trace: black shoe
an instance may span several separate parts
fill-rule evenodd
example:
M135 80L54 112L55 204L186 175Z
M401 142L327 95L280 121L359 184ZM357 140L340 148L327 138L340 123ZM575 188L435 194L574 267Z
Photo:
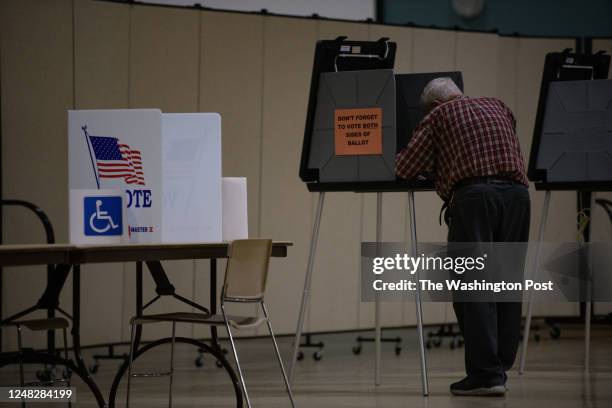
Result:
M505 396L506 388L504 384L485 384L475 381L468 377L466 377L462 380L451 384L450 391L453 395L462 396Z

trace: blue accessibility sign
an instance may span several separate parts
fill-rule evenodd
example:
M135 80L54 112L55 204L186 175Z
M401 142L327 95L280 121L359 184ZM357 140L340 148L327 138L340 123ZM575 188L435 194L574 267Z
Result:
M84 232L86 236L117 236L122 235L123 231L122 208L122 201L120 196L97 196L93 197L84 197Z

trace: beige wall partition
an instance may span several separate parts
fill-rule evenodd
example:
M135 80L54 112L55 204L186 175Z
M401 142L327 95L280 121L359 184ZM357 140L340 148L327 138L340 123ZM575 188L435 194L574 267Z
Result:
M528 157L545 53L573 46L573 40L530 39L501 37L494 34L473 33L368 24L122 4L88 0L9 0L0 2L0 87L2 106L2 155L3 197L29 199L49 212L60 242L67 240L67 178L66 109L159 107L165 112L219 112L223 120L223 175L248 177L250 235L295 241L287 259L274 259L270 273L268 300L275 327L280 334L294 332L317 199L298 178L298 171L315 41L345 35L352 39L376 39L385 36L397 42L396 73L462 70L467 94L499 96L515 111L523 152ZM328 193L326 198L306 329L313 332L373 327L374 306L359 301L359 242L375 238L376 194ZM83 340L87 345L128 339L127 321L134 311L134 265L114 265L83 267ZM5 316L35 302L43 288L44 268L22 268L5 272L2 299ZM208 304L208 261L166 263L169 273L179 293ZM383 240L408 241L407 195L403 192L383 195ZM447 229L437 223L441 201L434 193L416 193L418 238L422 241L444 241ZM554 193L547 240L573 240L574 193ZM43 234L33 218L20 210L7 209L4 218L3 242L38 242ZM382 305L383 324L389 327L416 323L412 300ZM425 323L437 323L455 320L451 308L445 304L428 304L424 306ZM543 193L533 192L532 237L536 236ZM575 305L540 306L546 314L575 312ZM146 328L145 337L152 338L167 334L166 327ZM185 326L181 334L206 336L206 329ZM165 299L153 311L182 308ZM145 300L153 294L152 282L145 272ZM62 297L69 310L70 282ZM600 40L594 48L610 48L610 41ZM40 346L43 339L26 339ZM254 311L253 305L235 311ZM599 236L610 232L602 226Z
M269 277L267 297L276 330L287 333L294 330L299 306L299 298L303 281L313 218L313 199L297 176L307 104L314 45L317 38L316 20L271 17L264 20L262 143L262 163L260 197L260 236L278 239L289 239L295 242L295 247L289 250L289 258L272 261Z
M74 107L72 58L73 52L72 2L67 0L54 2L32 1L0 1L0 50L2 149L2 198L24 199L41 205L55 224L56 235L59 241L67 240L67 133L66 110ZM3 277L2 303L5 316L33 305L42 293L45 283L45 267L6 268ZM3 242L8 243L40 242L44 240L44 231L36 218L24 210L9 208L3 212ZM15 332L3 330L1 335L9 347L16 345ZM70 310L70 281L62 297L63 306ZM24 335L24 343L37 345L36 337L29 334Z

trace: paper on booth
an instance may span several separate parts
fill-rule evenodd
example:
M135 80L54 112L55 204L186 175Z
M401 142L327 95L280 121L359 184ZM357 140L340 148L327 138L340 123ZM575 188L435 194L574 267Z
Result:
M223 203L223 212L222 216L223 224L223 241L231 241L237 239L248 239L248 215L247 192L247 179L243 177L225 177L222 179Z

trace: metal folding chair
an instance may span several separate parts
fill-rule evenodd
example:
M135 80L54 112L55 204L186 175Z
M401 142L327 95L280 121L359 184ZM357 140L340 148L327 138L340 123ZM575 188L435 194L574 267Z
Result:
M252 407L245 382L231 328L240 329L255 329L265 322L271 337L292 407L295 407L293 397L282 360L269 318L264 298L269 263L272 247L272 241L265 239L234 240L230 247L221 299L221 306L222 314L190 313L170 313L140 316L131 318L131 341L129 361L126 406L129 407L131 382L132 377L150 377L169 376L169 406L172 407L172 388L174 369L174 355L176 327L177 323L203 324L220 326L225 325L240 378L240 382L248 408ZM161 373L132 373L132 366L136 327L139 325L157 322L172 322L172 335L169 372ZM233 316L226 313L225 305L232 302L237 303L259 303L262 309L263 317L253 316Z

